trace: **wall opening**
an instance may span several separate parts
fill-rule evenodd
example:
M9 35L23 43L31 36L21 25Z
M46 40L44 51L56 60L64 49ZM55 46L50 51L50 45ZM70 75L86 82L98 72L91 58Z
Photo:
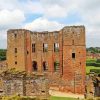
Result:
M32 46L32 52L35 52L35 43L33 43Z
M72 58L75 59L75 53L72 53Z
M59 43L54 43L54 52L58 52L59 50Z
M47 71L48 69L47 62L45 60L43 63L43 71Z
M54 71L59 71L60 69L60 65L59 61L55 61L54 64Z
M17 65L17 61L15 61L16 66Z
M27 54L29 54L29 51L27 51Z
M45 91L42 91L40 92L45 93Z
M15 53L17 53L17 48L15 48Z
M43 52L47 52L48 50L48 44L47 43L43 43Z
M35 61L32 62L33 71L37 71L38 70L37 66L37 62Z

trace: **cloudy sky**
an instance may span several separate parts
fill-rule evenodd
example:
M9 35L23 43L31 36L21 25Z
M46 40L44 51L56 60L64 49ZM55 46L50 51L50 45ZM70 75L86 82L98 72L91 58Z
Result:
M87 47L96 46L94 47L99 46L100 48L100 0L0 0L0 48L6 48L7 46L6 39L7 41L7 31L8 29L17 28L22 28L29 29L33 31L44 31L48 30L49 31L58 30L62 28L66 25L84 25L86 28L86 43Z

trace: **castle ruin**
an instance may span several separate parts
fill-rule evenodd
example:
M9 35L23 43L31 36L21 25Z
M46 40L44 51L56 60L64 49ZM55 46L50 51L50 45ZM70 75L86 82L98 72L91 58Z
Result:
M21 71L26 71L27 73L31 73L39 75L43 75L45 74L52 78L56 83L57 80L58 82L57 77L61 79L64 85L53 85L56 86L62 91L77 93L84 94L85 88L85 69L86 53L85 34L85 27L83 26L67 26L65 27L59 31L49 32L46 31L42 32L33 32L28 30L22 29L12 29L8 30L7 37L7 59L8 67L9 69L14 68Z

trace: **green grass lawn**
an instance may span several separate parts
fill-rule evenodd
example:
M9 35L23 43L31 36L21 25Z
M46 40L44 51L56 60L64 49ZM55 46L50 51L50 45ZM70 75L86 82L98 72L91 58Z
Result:
M88 59L86 59L87 66L86 66L86 73L88 74L88 73L90 73L90 71L91 69L97 69L98 70L99 69L100 70L100 66L98 67L98 66L94 66L95 64L98 64L97 59L88 58ZM94 63L96 63L94 64Z
M78 100L78 99L65 97L56 97L52 96L51 95L50 100Z
M87 66L86 69L86 71L87 75L90 71L90 69L100 69L100 67L91 66Z
M87 60L86 58L86 62L92 62L92 63L97 61L97 59L88 58Z

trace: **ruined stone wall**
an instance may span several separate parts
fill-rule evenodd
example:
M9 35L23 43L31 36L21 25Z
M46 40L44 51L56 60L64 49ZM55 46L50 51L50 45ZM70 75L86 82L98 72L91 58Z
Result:
M32 69L33 73L46 73L46 72L50 74L54 73L54 61L56 61L56 60L60 62L60 53L63 51L58 52L54 52L54 43L59 43L60 45L60 41L59 37L60 39L59 32L43 32L39 33L35 32L32 34L31 35L31 43L35 43L36 45L36 51L32 53L32 57L31 55L32 61L36 61L38 65L38 69L37 72L34 72ZM44 71L43 70L43 62L45 61L47 62L47 66L48 70ZM43 44L48 44L48 48L47 52L43 52Z
M7 61L6 60L4 61L0 61L0 73L6 70L7 70Z
M16 68L18 70L25 70L25 54L26 56L25 47L25 35L24 30L9 30L7 36L7 61L9 70L11 68ZM15 50L16 49L18 50Z
M2 77L0 75L0 95L3 96L10 96L14 95L25 96L34 96L39 98L43 98L45 99L49 97L49 87L48 83L49 81L42 76L40 76L37 78L29 76L31 77L25 77L17 75L17 76L13 74L12 75L11 73L9 77L5 75L6 76Z
M30 51L32 50L31 47L32 49L31 44L31 34L30 36L31 32L29 31L25 31L25 49L26 55L25 56L26 60L25 58L26 65L25 68L28 73L32 72L32 60L31 56L32 52Z
M4 93L2 94L7 95L22 95L23 97L23 80L19 79L18 79L14 78L16 79L4 80L3 81L3 91Z
M79 93L83 94L84 92L85 73L85 64L86 56L85 37L85 30L84 26L68 26L59 31L49 32L31 32L27 30L13 30L8 31L8 53L7 51L8 67L11 68L22 69L30 73L30 72L36 74L46 74L53 78L54 81L56 81L56 77L54 76L57 76L67 85L62 87L60 83L59 89L63 91L71 92L75 93ZM56 53L54 50L54 43L58 43L59 45L59 49ZM54 62L59 62L59 67L57 71L55 71L54 64ZM47 44L48 46L47 51L45 52L43 52L43 44ZM33 68L33 62L34 60L37 64L37 70L34 71ZM44 72L43 67L43 62L46 62L47 71L46 69ZM32 52L32 45L35 44L35 52ZM16 53L14 53L14 48L18 48L18 52ZM14 35L16 32L18 37L15 39ZM14 61L18 61L18 63L19 64L15 65ZM58 83L57 87L59 85Z
M67 80L68 81L70 85L68 85L68 89L70 86L70 91L73 91L73 93L84 93L84 89L85 77L85 64L86 56L85 37L85 28L81 26L77 27L78 26L75 26L71 27L66 27L62 30L63 32L63 78ZM72 57L73 52L75 55L75 57Z

